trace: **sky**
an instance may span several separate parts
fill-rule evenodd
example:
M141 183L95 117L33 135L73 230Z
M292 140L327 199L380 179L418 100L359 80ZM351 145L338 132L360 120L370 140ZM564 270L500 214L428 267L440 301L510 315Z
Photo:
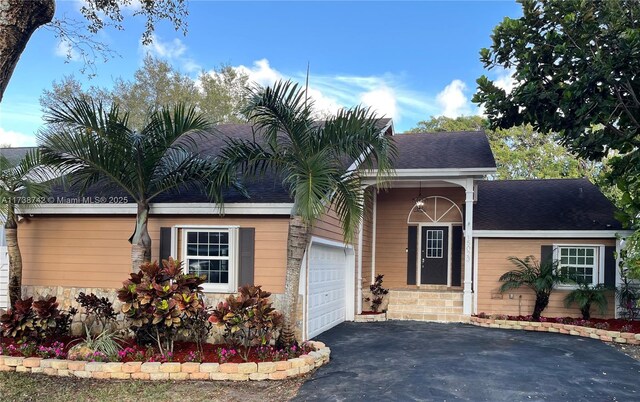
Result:
M381 116L392 117L396 132L403 132L434 115L452 117L483 113L471 100L476 88L475 80L484 73L508 90L512 82L510 72L502 70L485 70L479 60L479 49L490 46L492 29L506 17L516 18L521 15L520 5L512 1L202 1L189 2L188 31L186 37L166 22L157 24L153 42L149 47L140 44L145 19L133 16L135 5L125 10L124 30L105 29L96 37L118 55L105 62L97 60L94 78L81 73L83 64L73 53L70 61L66 57L67 44L56 38L53 31L44 27L35 32L23 53L0 104L0 143L15 146L35 146L35 134L43 124L39 96L66 75L74 75L87 87L93 85L110 87L116 77L131 79L147 53L166 60L182 72L194 78L202 71L209 71L224 64L232 66L248 74L250 79L262 85L268 85L279 79L290 79L304 83L308 65L310 70L309 89L317 108L324 113L361 104L371 107ZM83 20L79 12L83 0L57 1L56 18Z

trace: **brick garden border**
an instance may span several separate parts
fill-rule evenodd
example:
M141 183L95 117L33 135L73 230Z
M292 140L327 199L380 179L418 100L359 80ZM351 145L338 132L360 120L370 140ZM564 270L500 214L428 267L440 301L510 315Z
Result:
M329 362L330 356L330 350L323 342L311 341L310 343L318 350L302 356L284 361L252 363L184 363L170 362L166 363L150 362L92 362L71 360L15 357L0 355L0 371L10 371L32 373L43 373L47 375L54 376L105 379L164 380L222 380L243 381L280 380L304 374Z
M640 345L640 334L625 332L607 330L568 324L549 322L517 321L475 317L470 317L470 324L481 327L531 331L557 333L576 336L586 337L603 341L623 344Z
M354 322L380 322L387 321L387 316L385 311L384 313L376 314L359 314L355 315L354 320Z

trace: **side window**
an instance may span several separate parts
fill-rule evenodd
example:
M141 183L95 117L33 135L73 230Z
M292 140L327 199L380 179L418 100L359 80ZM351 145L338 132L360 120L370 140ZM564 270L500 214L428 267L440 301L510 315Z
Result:
M206 281L203 287L207 292L233 292L236 287L236 260L235 231L231 229L204 229L184 229L183 234L183 255L187 272L206 276Z

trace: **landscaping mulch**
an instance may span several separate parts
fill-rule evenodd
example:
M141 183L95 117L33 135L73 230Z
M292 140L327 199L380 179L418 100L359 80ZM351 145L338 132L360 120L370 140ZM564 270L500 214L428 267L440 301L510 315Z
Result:
M624 344L612 343L608 343L612 346L629 356L638 361L640 361L640 345L632 345Z
M296 395L300 386L307 380L310 374L290 379L277 381L226 382L188 381L164 381L160 382L140 381L97 380L68 377L51 377L41 374L30 374L10 372L0 372L0 399L4 402L40 401L55 402L78 401L140 402L185 401L193 402L202 401L236 401L240 402L263 401L288 401Z

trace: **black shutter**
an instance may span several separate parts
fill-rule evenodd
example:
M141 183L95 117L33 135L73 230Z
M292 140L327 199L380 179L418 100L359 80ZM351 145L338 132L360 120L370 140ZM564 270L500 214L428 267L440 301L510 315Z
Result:
M604 267L604 284L609 287L613 288L615 287L616 267L616 263L615 254L616 248L613 246L605 246Z
M451 278L451 286L461 286L462 266L462 245L463 241L462 230L462 226L452 226L452 249L451 254L452 258L451 265L452 269Z
M255 228L239 228L239 265L238 282L240 286L247 285L254 285L255 236Z
M160 230L159 253L159 264L163 260L168 259L171 255L171 233L172 231L170 227L161 227Z
M416 268L417 246L417 236L418 226L409 226L408 229L407 259L407 285L416 285Z
M542 245L541 248L541 252L540 263L542 264L552 262L553 258L553 246L551 245Z

